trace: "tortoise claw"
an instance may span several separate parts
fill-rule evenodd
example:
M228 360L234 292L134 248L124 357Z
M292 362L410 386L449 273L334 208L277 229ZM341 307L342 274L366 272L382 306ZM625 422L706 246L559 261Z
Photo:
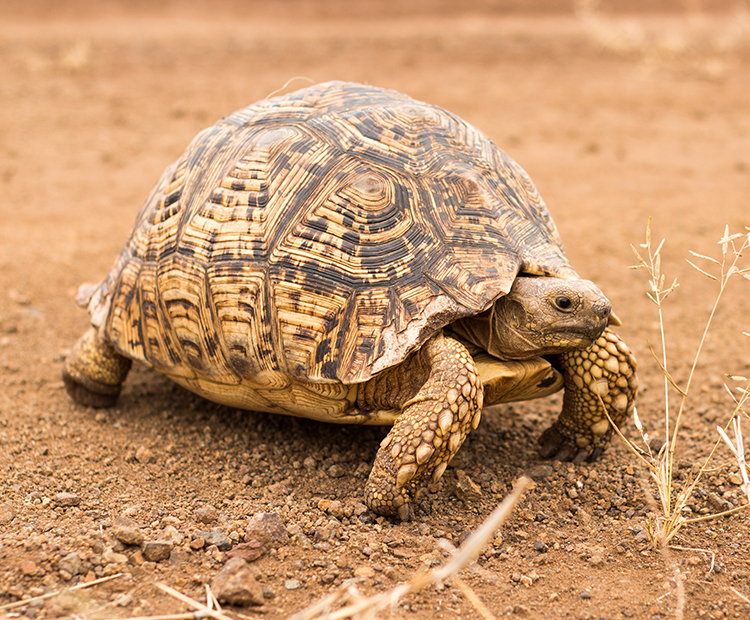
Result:
M541 436L538 442L540 455L545 458L566 462L580 463L585 462L590 463L595 461L600 457L604 449L600 446L595 446L579 447L573 439L565 435L557 428L557 424L552 424Z
M415 513L414 509L410 501L401 505L398 509L398 515L402 522L405 522L413 520Z

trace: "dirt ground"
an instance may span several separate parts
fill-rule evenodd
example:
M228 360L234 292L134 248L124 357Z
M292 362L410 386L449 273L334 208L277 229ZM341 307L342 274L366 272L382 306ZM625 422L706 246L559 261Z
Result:
M199 600L231 551L246 540L248 520L257 512L276 513L286 525L291 541L251 563L265 594L263 608L226 608L235 617L286 618L357 575L362 594L385 591L423 567L446 561L438 539L460 543L492 510L523 472L532 472L536 483L481 558L461 575L493 614L537 618L673 618L678 605L673 572L643 534L650 509L636 461L619 439L595 465L544 462L536 454L536 438L558 412L561 397L496 408L484 417L413 523L402 524L368 513L361 503L366 473L386 429L337 426L227 409L202 400L141 367L133 370L116 409L95 411L69 401L60 377L62 359L88 323L73 299L80 283L99 281L111 265L154 181L202 127L273 92L336 78L390 87L453 111L484 131L530 173L558 224L573 265L607 293L624 325L620 331L641 362L640 416L654 436L663 428L661 373L648 351L659 339L657 315L647 297L644 273L627 270L651 216L655 238L666 237L662 268L682 283L665 308L672 373L683 383L718 286L686 265L687 250L718 257L725 224L735 232L750 224L750 14L729 3L637 3L653 11L626 14L622 5L580 2L578 12L554 2L320 2L97 3L7 2L0 13L0 606L121 572L109 582L0 611L0 616L108 618L181 613L189 607L154 587L159 581ZM686 618L750 618L750 519L742 513L692 524L679 534L671 557L686 578ZM678 451L678 478L685 478L716 440L715 426L728 420L733 406L722 385L726 374L750 373L750 284L737 277L728 288L693 383ZM480 615L453 584L408 597L390 613L395 618L472 618ZM699 515L743 502L729 452L720 448L715 469L701 483L690 510ZM124 516L146 540L170 539L172 552L160 562L113 537L115 522Z

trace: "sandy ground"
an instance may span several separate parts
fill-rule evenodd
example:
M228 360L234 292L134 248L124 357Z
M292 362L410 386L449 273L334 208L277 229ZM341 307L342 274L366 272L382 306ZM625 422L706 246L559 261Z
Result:
M0 616L108 618L183 612L187 607L154 587L160 581L198 599L227 559L227 550L196 542L201 531L223 535L233 548L247 539L247 520L257 512L276 512L292 535L292 541L251 563L267 596L262 608L228 609L251 617L286 618L357 574L363 594L383 592L424 566L444 562L438 539L459 542L487 516L522 472L533 471L538 480L487 550L462 576L493 614L546 618L672 618L678 608L674 574L662 554L652 551L642 531L651 510L637 464L619 439L596 465L545 463L536 455L536 436L555 417L561 398L497 408L485 416L415 522L403 525L360 511L364 475L386 430L333 426L226 409L201 400L142 368L133 370L117 408L98 412L71 403L59 379L62 359L88 323L73 301L78 285L105 276L152 185L197 132L228 113L276 91L332 79L359 81L400 90L453 111L483 130L530 173L553 213L574 266L607 293L625 326L620 331L641 361L640 416L653 435L663 429L661 373L648 352L660 340L655 307L647 300L644 273L627 270L651 216L656 241L665 236L662 269L682 283L665 307L671 371L683 384L718 286L686 265L687 250L719 257L724 226L738 232L750 223L750 19L747 12L682 10L660 13L546 11L553 3L537 2L527 14L515 3L462 4L422 2L379 12L372 3L158 4L7 4L0 28L0 606L109 575L123 575L99 586L0 611ZM750 552L746 514L689 525L675 540L671 558L686 578L686 618L750 618ZM748 283L737 277L728 286L695 376L677 454L683 479L716 440L715 425L727 421L733 407L723 387L724 375L750 373ZM391 615L400 618L480 617L454 584L409 597ZM691 505L693 516L743 502L728 450L721 448L716 463L727 465L707 475ZM113 525L124 516L147 539L167 538L174 544L170 557L158 562L112 538ZM457 481L468 475L482 493L463 497Z

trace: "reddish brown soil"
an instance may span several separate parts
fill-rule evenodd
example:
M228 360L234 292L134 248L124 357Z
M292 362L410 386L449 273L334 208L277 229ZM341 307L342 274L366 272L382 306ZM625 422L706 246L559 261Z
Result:
M718 287L685 264L688 249L717 257L725 223L735 232L750 224L750 21L745 13L701 3L663 3L672 12L623 15L622 6L604 5L601 13L575 15L551 2L475 2L403 2L381 9L371 1L313 3L102 3L8 2L0 24L0 606L118 571L122 577L74 594L0 612L42 618L74 615L97 618L183 612L187 607L153 587L161 581L197 599L227 557L219 550L190 548L195 531L211 530L242 542L248 517L259 511L277 512L291 531L306 535L252 564L270 594L261 617L283 618L311 603L354 574L363 575L362 593L382 592L441 555L437 541L444 536L458 543L489 514L521 473L532 470L539 478L491 548L462 576L493 614L544 618L671 618L678 606L672 570L639 534L650 510L635 461L619 440L595 465L545 464L536 456L535 439L556 414L560 399L497 408L487 414L414 523L403 525L370 515L348 516L361 499L365 472L386 430L335 426L230 410L201 400L140 367L133 371L116 409L97 412L70 402L60 380L61 361L88 321L73 299L79 283L97 281L108 271L154 181L196 133L227 113L285 87L286 81L344 79L394 88L457 113L487 133L527 169L551 208L574 266L604 289L625 325L620 331L641 361L640 415L653 434L663 427L661 375L647 348L658 341L658 325L642 273L626 270L651 216L656 237L666 236L662 267L682 283L666 306L670 359L676 380L683 382ZM674 544L701 550L670 552L686 579L686 618L750 618L750 558L748 517L743 513L686 527ZM682 478L715 441L714 425L728 420L732 406L722 386L724 373L750 373L748 283L738 278L728 288L696 375L677 456ZM451 584L407 598L393 617L479 617L457 588ZM115 544L110 527L124 513L152 540L171 524L180 539L168 561L148 562L137 548ZM743 503L726 448L716 461L729 465L705 478L692 510ZM458 500L455 483L466 474L483 492L475 501ZM53 498L62 491L77 495L80 505L60 508ZM218 509L217 519L199 523L206 504ZM323 500L340 500L345 515L339 513Z

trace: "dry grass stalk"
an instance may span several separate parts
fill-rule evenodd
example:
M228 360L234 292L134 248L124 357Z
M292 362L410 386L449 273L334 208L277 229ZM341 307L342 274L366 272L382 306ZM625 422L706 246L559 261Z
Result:
M0 606L0 611L3 611L29 605L34 602L44 600L55 597L62 593L63 590L60 590L35 597L22 600ZM117 573L117 574L97 579L87 583L82 583L71 587L69 590L76 590L88 588L121 577L124 573Z
M750 599L749 599L733 587L731 586L728 588L733 592L746 603L750 604Z
M222 612L213 594L208 586L206 586L207 600L207 604L203 604L162 583L157 583L156 587L173 597L193 607L196 611L192 612L190 617L195 618L201 618L210 617L216 620L234 620ZM155 617L146 617L137 620L155 620Z
M516 483L512 491L484 522L480 527L471 534L454 554L450 561L442 567L429 571L419 571L407 582L399 585L389 591L369 597L361 597L354 584L356 580L349 580L327 597L292 616L289 620L342 620L346 618L368 619L375 618L378 613L388 608L394 609L403 597L429 586L436 585L450 579L465 593L469 586L457 579L458 573L478 557L482 550L493 537L495 530L505 521L531 481L523 476ZM495 618L472 591L467 597L481 615L488 620Z
M746 417L750 417L745 409L746 404L750 401L750 381L746 377L738 376L729 376L730 379L744 382L746 386L735 388L742 395L738 399L732 390L725 384L725 388L735 403L735 413L731 421L735 438L735 443L732 443L724 429L717 427L717 430L734 455L739 467L739 471L743 481L741 485L741 489L747 498L750 505L750 479L748 475L744 449L744 445L739 414L741 413ZM744 335L750 337L750 333L743 332Z
M716 442L693 480L676 494L674 488L674 456L683 414L699 360L716 312L730 278L737 275L750 280L750 268L741 269L738 265L744 251L750 248L750 232L730 234L727 226L723 236L718 242L721 247L721 260L690 251L693 257L709 263L719 273L715 275L688 260L689 264L700 273L718 283L719 290L704 329L686 382L681 387L670 374L666 346L667 341L662 309L663 302L678 286L676 279L669 287L665 287L665 277L661 270L661 258L660 253L664 240L654 250L651 241L651 223L649 219L646 234L646 243L640 246L645 250L644 256L633 247L639 264L632 268L646 270L649 276L649 290L647 295L656 306L660 325L661 359L651 350L664 375L664 405L665 443L655 455L652 450L648 433L644 429L634 409L634 422L643 442L644 448L627 439L616 429L620 436L649 472L659 494L660 510L650 528L653 546L666 546L683 525L733 513L736 509L702 517L688 518L684 516L684 510L700 479L706 472L720 441ZM672 415L670 404L670 388L677 390L680 397L676 415ZM736 406L731 419L736 419L747 397L746 392L742 400L735 399Z

